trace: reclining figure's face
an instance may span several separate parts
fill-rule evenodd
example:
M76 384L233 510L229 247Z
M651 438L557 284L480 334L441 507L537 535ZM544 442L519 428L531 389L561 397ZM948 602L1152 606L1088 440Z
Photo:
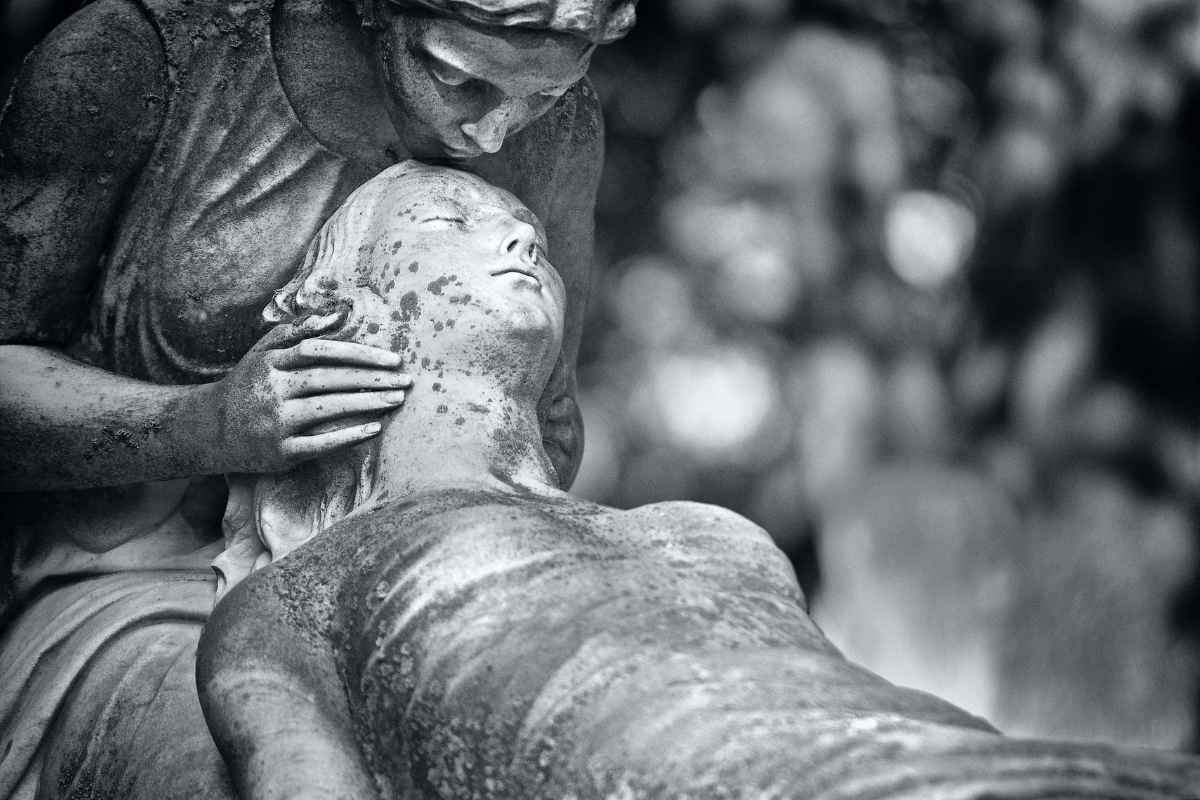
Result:
M406 162L385 171L355 192L321 230L299 275L278 294L266 317L276 321L308 312L325 313L345 298L354 299L357 339L390 346L413 361L441 361L472 369L499 369L506 362L540 362L536 371L548 377L561 345L566 295L560 276L545 257L545 235L535 215L510 194L462 171Z

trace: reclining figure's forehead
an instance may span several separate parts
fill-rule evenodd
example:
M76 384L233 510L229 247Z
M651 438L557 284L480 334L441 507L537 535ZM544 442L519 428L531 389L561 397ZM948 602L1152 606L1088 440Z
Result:
M450 206L469 217L475 214L502 208L517 218L534 226L544 241L545 233L541 222L524 204L508 191L495 186L476 176L456 169L426 165L418 162L406 162L390 169L397 171L388 180L389 205L393 205L398 213L405 214L418 207L443 205Z

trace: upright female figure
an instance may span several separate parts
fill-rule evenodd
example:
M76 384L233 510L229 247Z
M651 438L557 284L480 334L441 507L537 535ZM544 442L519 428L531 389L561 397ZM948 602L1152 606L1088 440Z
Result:
M299 343L338 321L338 313L264 335L259 309L295 268L314 232L353 189L401 157L448 158L510 189L547 221L550 247L565 273L571 320L556 382L543 401L544 434L561 483L569 483L580 451L572 371L587 290L594 196L601 156L599 110L584 73L595 45L619 37L633 23L632 0L365 0L357 7L335 0L98 0L62 24L28 59L0 123L0 472L11 524L0 536L0 576L6 620L0 634L0 797L63 795L97 797L222 796L227 782L196 705L192 665L196 638L213 600L209 561L217 552L224 491L220 473L269 471L373 437L373 417L399 406L407 381L398 355L351 342Z

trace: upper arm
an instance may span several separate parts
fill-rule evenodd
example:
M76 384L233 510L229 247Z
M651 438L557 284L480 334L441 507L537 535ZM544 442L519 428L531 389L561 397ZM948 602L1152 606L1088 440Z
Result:
M138 8L127 0L99 0L71 17L52 32L25 60L0 121L0 342L63 343L84 314L98 262L125 195L153 147L162 117L167 82L165 57L156 31Z

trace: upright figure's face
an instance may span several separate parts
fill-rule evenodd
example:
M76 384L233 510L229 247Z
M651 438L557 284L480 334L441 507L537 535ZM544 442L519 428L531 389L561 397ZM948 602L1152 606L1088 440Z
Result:
M487 28L453 20L394 11L387 14L376 45L387 90L390 116L405 146L413 157L467 159L499 151L507 136L519 131L548 111L562 94L583 77L595 46L582 39L566 34L516 28Z

